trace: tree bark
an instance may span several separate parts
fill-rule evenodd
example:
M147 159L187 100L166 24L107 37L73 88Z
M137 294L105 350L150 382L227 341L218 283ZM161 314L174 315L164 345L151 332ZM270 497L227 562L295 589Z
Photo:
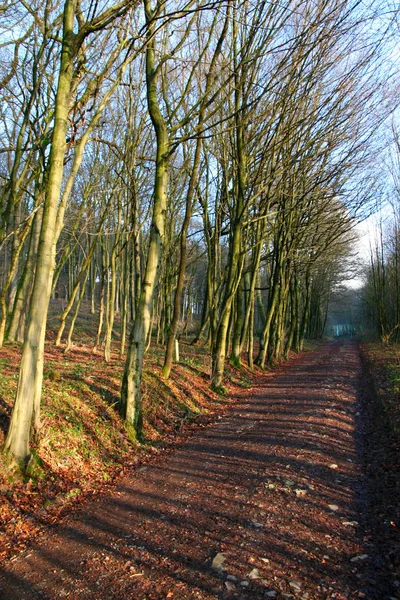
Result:
M167 201L169 150L169 139L167 126L160 109L157 94L157 82L158 78L155 63L154 13L151 9L149 0L144 1L149 40L146 50L146 80L148 109L156 135L156 158L153 211L150 232L150 239L146 266L140 299L134 325L131 332L121 391L120 406L121 414L132 428L139 439L142 434L142 408L140 391L145 343L150 328L152 307L155 290L157 285L159 268L162 252L165 228L165 221Z
M63 24L63 35L60 70L57 91L53 134L49 165L48 181L46 187L43 214L36 269L26 334L22 355L16 398L12 413L9 430L5 441L4 450L19 466L23 466L30 454L30 437L33 413L38 414L42 384L45 331L55 257L56 228L57 211L63 173L64 160L73 71L73 61L77 50L75 41L74 22L76 0L66 0L64 7Z
M24 338L26 314L28 307L28 302L31 289L32 280L34 276L39 240L42 215L42 211L39 209L34 218L34 222L32 227L29 247L27 259L25 263L24 268L18 287L11 315L9 326L6 335L7 340L23 342Z

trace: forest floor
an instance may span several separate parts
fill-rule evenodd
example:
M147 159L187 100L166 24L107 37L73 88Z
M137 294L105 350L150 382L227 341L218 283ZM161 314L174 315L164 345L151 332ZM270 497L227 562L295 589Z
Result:
M272 374L258 374L251 390L237 387L234 400L197 423L191 436L183 433L169 447L126 469L112 488L76 507L74 514L57 514L53 524L43 523L39 534L0 565L0 599L11 600L45 598L149 600L295 598L306 600L367 598L381 600L400 599L400 573L399 504L400 490L398 438L395 431L398 402L387 404L384 394L376 394L370 374L374 368L365 350L362 362L356 341L332 341L283 365ZM393 400L393 391L386 386L387 395Z

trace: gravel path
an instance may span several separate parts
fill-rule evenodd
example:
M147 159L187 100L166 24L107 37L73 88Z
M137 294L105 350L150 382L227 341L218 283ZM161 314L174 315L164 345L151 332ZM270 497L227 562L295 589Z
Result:
M255 388L245 392L233 408L216 422L197 432L178 449L121 481L113 494L86 504L85 510L46 531L38 542L6 564L0 571L0 598L5 600L46 598L144 600L179 599L248 599L269 598L332 599L341 600L359 598L386 600L398 598L391 588L388 574L368 534L368 487L360 465L358 428L362 431L357 393L361 368L357 345L351 341L331 343L284 366L273 376L260 376Z

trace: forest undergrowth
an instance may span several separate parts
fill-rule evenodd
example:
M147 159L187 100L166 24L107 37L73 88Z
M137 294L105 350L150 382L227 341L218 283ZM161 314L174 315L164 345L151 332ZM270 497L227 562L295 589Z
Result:
M370 534L378 549L380 557L385 557L390 570L396 574L398 587L400 570L400 506L399 502L400 488L400 348L399 344L385 345L376 341L361 342L361 354L363 366L363 381L361 382L362 408L363 415L358 433L363 451L363 467L369 490L369 520L372 525Z
M400 458L400 344L385 345L380 342L371 340L366 342L361 343L361 351L365 367L368 371L373 384L373 391L377 398L376 404L381 411L383 417L386 422L392 445L397 451Z

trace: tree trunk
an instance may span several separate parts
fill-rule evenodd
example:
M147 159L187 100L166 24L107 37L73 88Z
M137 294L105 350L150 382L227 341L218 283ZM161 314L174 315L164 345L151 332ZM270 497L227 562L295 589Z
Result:
M3 286L2 290L0 292L0 307L1 311L0 326L0 348L3 346L7 321L7 301L6 303L7 293L13 284L18 268L19 257L30 229L32 218L26 224L23 231L19 236L18 243L16 243L14 239L13 248L13 252L10 266L6 281Z
M37 425L39 418L39 407L42 384L44 346L46 323L51 290L52 275L54 271L57 211L63 173L64 160L73 71L73 60L76 53L74 29L74 20L76 0L66 0L64 7L63 34L60 69L57 92L52 143L49 161L48 181L46 185L42 225L37 260L37 264L28 319L26 335L22 354L16 398L12 413L9 430L5 442L4 451L21 467L30 455L30 436L33 413Z
M102 244L101 246L101 285L99 307L99 313L98 322L97 333L92 352L96 353L97 349L100 344L101 337L104 318L104 302L107 272L107 267L105 255L105 251Z
M233 330L232 347L232 351L231 355L233 363L238 367L241 363L241 353L242 349L241 340L243 325L243 279L242 284L238 286L236 294L235 303L235 316Z
M126 247L124 251L123 274L123 279L121 283L122 300L121 305L121 337L120 344L119 357L121 360L125 352L126 336L127 331L128 313L129 289L130 284L129 269L129 241L127 238L126 243Z
M146 78L148 110L152 121L156 136L156 157L153 211L150 232L150 239L146 266L140 299L134 325L130 337L121 391L120 410L121 414L133 429L136 436L140 438L142 433L142 411L140 390L145 344L150 327L153 298L157 284L164 237L168 182L169 143L167 126L160 109L157 94L157 71L155 65L155 58L154 15L151 9L149 0L144 0L149 39L146 51Z
M27 259L25 263L23 272L18 287L12 311L9 326L5 337L10 341L15 341L24 342L26 312L28 308L28 301L30 293L32 280L34 276L40 234L42 215L42 211L40 208L35 215L32 227L29 247Z
M118 213L118 220L110 259L111 281L110 292L107 298L106 321L106 329L104 353L105 361L109 362L111 358L111 351L112 335L115 317L117 293L117 266L116 262L118 249L120 240L120 235L122 215L121 200L119 198Z
M202 144L202 140L199 136L197 140L194 160L188 189L186 199L185 214L180 237L180 258L178 270L178 275L173 304L173 313L170 326L163 368L162 373L165 378L169 377L172 366L176 335L178 326L180 310L181 297L184 285L187 256L187 235L193 208L193 200L198 177Z
M233 300L240 281L243 260L241 256L241 219L236 222L233 233L233 237L230 251L229 264L226 288L221 309L221 315L218 324L212 351L212 369L211 384L213 389L220 390L222 385L227 347L227 336Z
M251 371L254 371L253 353L254 343L254 297L252 304L250 308L250 314L248 330L248 366Z
M74 314L72 318L68 333L66 345L64 351L66 354L71 349L72 345L72 338L74 330L75 323L79 312L81 303L85 293L86 285L86 279L85 277L81 285L81 289L78 297Z
M275 314L278 301L279 293L280 271L280 264L278 260L275 266L273 277L271 277L270 296L268 300L268 309L262 334L259 352L255 363L262 368L264 368L267 354L269 350L269 346L272 320Z
M233 58L234 74L235 134L237 167L236 178L236 197L233 212L233 218L228 265L228 271L226 283L216 335L213 341L211 386L215 389L220 389L222 385L227 345L227 333L233 300L240 282L243 264L242 243L242 226L245 208L245 193L247 181L247 165L245 147L245 124L243 90L244 79L243 64L238 64L238 34L236 29L237 23L233 18Z
M309 274L307 272L305 280L306 294L303 311L303 313L301 321L299 339L299 351L303 350L304 341L309 320L311 299L311 279Z

